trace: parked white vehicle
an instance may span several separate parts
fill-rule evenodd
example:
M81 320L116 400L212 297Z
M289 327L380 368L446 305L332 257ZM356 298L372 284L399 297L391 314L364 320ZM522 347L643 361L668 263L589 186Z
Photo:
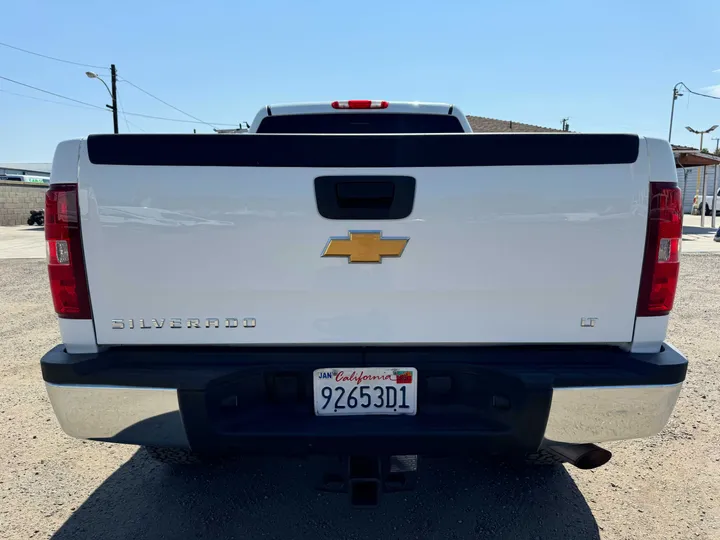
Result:
M712 215L714 210L716 216L720 210L720 191L719 189L715 197L711 195L706 195L704 199L704 205L703 210L705 213L705 215ZM701 205L699 202L699 196L695 195L693 202L693 208L698 208L698 213Z
M8 174L0 175L0 181L15 181L29 183L34 183L47 184L49 181L49 177L35 176L30 175Z
M362 505L395 482L408 486L413 466L398 467L398 456L483 453L569 462L586 469L604 464L611 454L592 443L651 436L664 428L686 377L687 359L664 341L678 277L682 211L672 152L667 141L626 134L472 134L463 113L451 105L357 101L264 107L244 136L188 135L96 135L60 143L55 154L46 210L50 284L63 342L45 355L41 365L51 401L64 431L78 438L144 445L158 460L181 461L216 452L342 455L350 462L340 483Z

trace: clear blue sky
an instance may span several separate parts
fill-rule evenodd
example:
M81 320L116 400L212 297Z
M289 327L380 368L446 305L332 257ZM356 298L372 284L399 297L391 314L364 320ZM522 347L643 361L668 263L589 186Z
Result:
M510 0L506 2L398 0L349 2L318 0L211 1L125 0L100 4L88 0L3 2L1 41L37 52L82 63L118 66L119 75L206 122L234 123L252 120L256 111L267 103L362 98L451 102L470 114L556 127L569 115L572 130L587 132L633 132L667 138L672 86L682 80L693 90L720 93L720 51L712 24L720 20L720 2L681 2L665 0ZM112 130L111 113L46 103L7 93L14 92L52 100L57 99L0 79L0 161L50 161L56 144L61 140ZM82 67L59 63L0 47L0 75L100 106L108 102L102 83L86 78ZM720 122L720 101L686 96L677 101L673 143L698 145L698 138L684 131L685 124L701 129ZM180 119L189 119L122 82L117 89L126 111ZM129 122L147 131L174 132L209 131L208 126L166 122L128 116ZM121 133L128 129L121 114Z

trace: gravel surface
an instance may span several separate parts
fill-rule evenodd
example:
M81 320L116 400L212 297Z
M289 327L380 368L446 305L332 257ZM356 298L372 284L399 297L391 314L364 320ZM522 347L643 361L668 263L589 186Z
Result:
M471 460L441 460L423 463L418 491L387 496L378 510L350 510L346 497L313 491L310 463L302 460L250 459L241 463L177 472L149 460L137 447L78 441L64 435L56 422L43 387L38 359L60 339L48 292L44 261L0 260L0 482L0 537L9 539L30 538L198 538L347 539L464 538L553 539L633 538L720 539L720 332L717 318L720 313L720 255L683 255L681 284L672 318L669 340L691 359L690 373L673 417L664 432L650 439L607 444L615 458L605 467L590 472L562 466L548 469L514 470Z

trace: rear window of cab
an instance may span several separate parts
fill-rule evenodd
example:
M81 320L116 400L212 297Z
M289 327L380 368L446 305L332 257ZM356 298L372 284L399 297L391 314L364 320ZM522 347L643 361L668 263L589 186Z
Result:
M405 133L460 133L464 132L462 125L456 117L449 115L426 114L378 113L331 113L329 114L308 114L269 116L263 119L257 129L257 133L296 134L308 133L321 134Z

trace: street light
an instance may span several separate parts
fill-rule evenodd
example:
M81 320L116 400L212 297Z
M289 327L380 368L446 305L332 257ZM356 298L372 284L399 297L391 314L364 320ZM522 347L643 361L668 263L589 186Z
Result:
M700 135L700 145L699 149L702 153L703 147L703 139L704 135L713 131L717 128L718 128L718 125L714 125L707 129L708 130L700 131L696 130L689 126L686 126L686 128L689 132Z
M112 105L106 105L113 113L113 120L114 132L115 134L119 133L118 124L117 92L116 83L116 69L114 64L111 64L111 78L112 90L102 78L97 73L89 71L85 72L86 76L91 79L97 79L105 86L112 100Z
M685 85L681 82L680 82L675 85L673 89L673 94L671 111L669 131L668 142L672 141L671 140L672 134L672 130L674 114L674 110L675 102L677 98L683 96L683 94L679 92L678 88Z
M87 77L93 79L97 79L101 82L103 83L111 97L112 99L112 93L109 87L105 81L97 74L89 71L85 73Z

